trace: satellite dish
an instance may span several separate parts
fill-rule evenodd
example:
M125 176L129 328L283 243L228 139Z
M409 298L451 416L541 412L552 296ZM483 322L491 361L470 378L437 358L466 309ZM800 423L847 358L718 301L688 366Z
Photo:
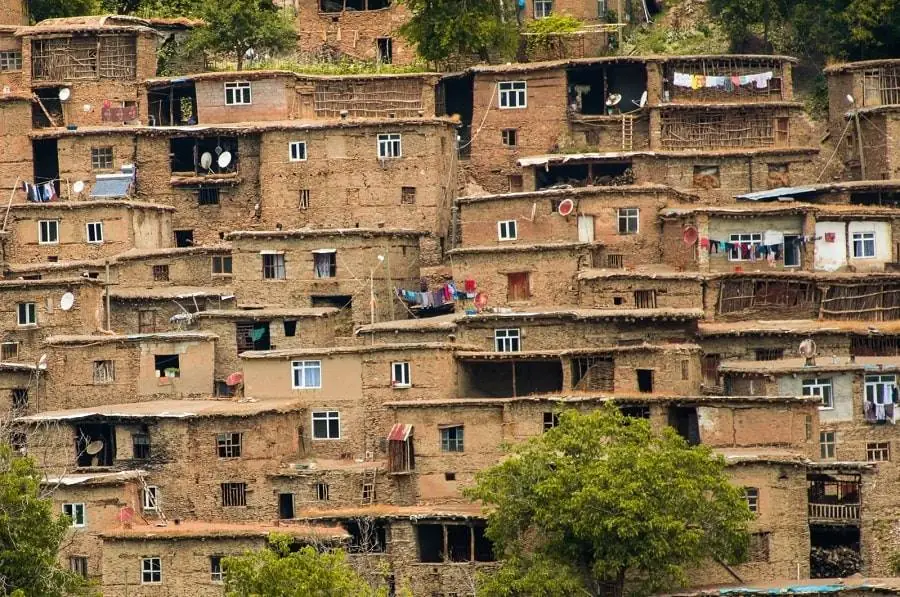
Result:
M104 446L104 442L101 440L94 440L88 444L85 448L85 452L92 456L99 454L103 450Z
M855 104L855 99L851 94L847 94L846 97L848 103L852 105Z
M80 181L76 181L73 185L73 190L75 193L79 193L83 192L85 187L85 183L83 181L79 180Z
M613 93L608 96L606 102L606 106L611 107L618 105L622 99L622 94Z
M201 156L200 160L200 164L203 169L209 169L212 164L213 158L211 152L204 152Z
M67 311L71 310L75 302L75 298L74 294L70 292L65 292L62 296L60 300L60 307L63 311Z
M240 371L233 373L228 376L225 381L226 385L231 386L235 386L239 384L243 383L243 373Z
M572 199L567 198L561 201L558 206L557 210L560 215L565 216L572 214L575 208L575 205Z
M697 229L693 226L686 226L683 230L683 243L690 246L697 242L699 234Z
M806 361L806 366L815 366L815 358L817 351L817 347L815 341L808 338L801 342L798 350L801 356L805 357Z
M84 104L83 107L83 112L87 113L91 112L92 108L93 107L89 104Z
M639 102L639 107L643 108L646 105L648 97L648 92L645 90L642 94L640 99Z
M232 161L232 157L231 152L225 151L219 155L217 163L219 167L223 169L228 167Z
M59 100L63 102L67 101L71 96L71 88L65 87L59 90L58 96Z
M39 360L37 365L39 370L45 370L47 367L48 358L46 353L42 354Z
M477 309L482 310L488 303L488 299L487 295L481 292L478 292L475 297L474 302Z

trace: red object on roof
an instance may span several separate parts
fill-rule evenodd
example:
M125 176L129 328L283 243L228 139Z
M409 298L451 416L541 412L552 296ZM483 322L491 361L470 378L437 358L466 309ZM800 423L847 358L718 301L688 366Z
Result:
M683 242L687 245L692 245L696 243L699 236L697 228L693 226L686 226L683 230Z
M243 382L243 374L241 370L237 372L233 373L228 376L225 381L226 385L231 386L235 386Z
M119 522L130 522L134 517L135 513L134 509L130 506L126 506L121 508L118 514L118 518Z
M413 430L413 425L403 424L395 424L388 435L388 441L407 441Z
M574 202L570 199L566 198L560 202L557 208L559 214L563 216L567 216L573 213L575 206Z

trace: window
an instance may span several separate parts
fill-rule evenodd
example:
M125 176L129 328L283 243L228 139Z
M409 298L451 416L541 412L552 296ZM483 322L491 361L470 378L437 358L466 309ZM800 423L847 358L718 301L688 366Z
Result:
M13 388L11 391L11 395L12 405L14 409L26 409L28 406L28 388Z
M890 442L868 442L866 445L866 461L873 462L890 461Z
M217 434L217 449L219 458L236 458L241 456L242 438L242 433L236 432L225 433Z
M508 329L497 329L494 334L495 346L495 351L500 352L517 352L521 350L520 341L520 328L510 328Z
M446 452L464 452L464 427L461 425L455 425L453 426L446 426L439 429L440 433L441 451Z
M856 232L852 234L852 249L854 258L875 258L875 232Z
M153 281L169 281L169 265L153 265L152 269Z
M508 220L506 221L500 221L497 223L498 233L498 239L502 241L511 240L517 240L517 229L516 220Z
M620 208L617 210L618 230L619 235L637 234L639 230L639 208Z
M111 147L93 147L91 150L91 158L92 170L96 171L109 170L113 168L114 159L113 148Z
M759 513L759 489L752 487L744 487L743 492L744 497L749 509L753 513Z
M865 402L874 405L887 405L893 403L893 394L896 383L896 376L892 374L888 375L866 375L864 387L865 391Z
M530 276L529 272L506 273L507 281L507 301L523 301L531 298L530 287Z
M772 361L782 359L784 355L784 348L756 348L754 351L754 356L756 361Z
M262 255L262 269L263 279L285 279L285 258L283 254L275 253L266 253Z
M392 133L388 134L380 134L377 137L378 153L378 159L399 158L402 156L401 145L401 135L398 133Z
M151 445L149 436L145 433L136 433L132 435L133 459L146 460L151 457Z
M749 555L748 560L754 562L768 562L770 558L769 554L770 550L769 545L770 533L765 532L761 533L751 533L748 553Z
M232 274L232 256L212 256L212 275L229 276Z
M328 501L330 498L329 485L323 482L318 482L315 484L316 494L316 499L320 501Z
M524 185L523 176L516 174L507 175L508 185L508 189L510 193L521 192L523 191Z
M71 519L71 526L76 527L86 527L86 509L84 503L65 503L62 507L63 514L67 516Z
M693 187L707 190L721 188L720 170L718 166L694 166L692 183Z
M142 575L141 584L157 584L161 583L161 558L157 557L142 558Z
M227 482L221 484L221 498L223 507L241 507L246 506L246 495L247 487L246 483L240 482Z
M559 425L559 414L552 412L543 412L543 431L545 432Z
M193 230L174 230L175 241L176 247L190 247L194 245Z
M374 483L364 483L362 487L362 502L370 504L374 501L375 497L375 487Z
M210 556L210 580L213 582L223 582L224 578L224 574L222 570L222 556L214 555L216 556Z
M729 261L747 261L751 259L751 253L755 250L753 245L759 245L762 241L762 233L742 233L738 234L730 234L729 241L732 245L729 251Z
M641 309L648 308L657 308L657 297L655 288L650 290L638 290L633 292L635 308Z
M548 17L552 12L552 0L534 0L534 18L539 19Z
M39 228L39 244L58 244L59 240L59 233L58 235L59 224L58 220L41 220L38 222Z
M225 99L225 105L248 105L252 103L251 90L251 86L250 82L226 82L224 85Z
M292 162L303 161L307 161L307 147L305 141L293 141L289 143L289 160Z
M315 278L331 278L336 277L336 251L332 250L313 251L314 271Z
M502 145L509 147L513 147L517 146L517 129L503 129L501 133Z
M313 439L320 440L336 440L340 439L340 415L338 411L316 411L312 413Z
M647 369L636 369L636 374L638 391L642 393L651 393L655 390L653 388L654 374L653 370Z
M99 360L93 362L93 384L107 384L115 382L115 363L111 360Z
M3 342L0 346L0 361L5 361L3 362L14 360L18 358L19 350L19 342Z
M293 382L292 389L313 389L321 387L321 361L317 360L312 360L308 361L292 361Z
M161 378L175 378L180 377L180 369L179 354L164 354L162 355L154 355L154 361L155 365L156 377Z
M501 82L498 84L499 90L499 108L504 109L527 108L527 85L525 81L514 81L512 82Z
M30 302L28 303L17 303L18 326L37 325L36 316L36 304Z
M802 396L817 396L821 398L821 402L820 409L834 409L833 394L833 384L830 378L815 379L803 380L802 385Z
M153 309L139 309L137 313L138 315L138 329L139 333L151 333L156 331L155 320L156 311Z
M397 387L406 388L411 387L410 366L409 362L396 362L392 364L392 386Z
M284 337L296 337L297 320L290 320L287 319L283 321Z
M405 186L401 188L401 204L411 205L416 203L416 188L414 187Z
M382 64L392 64L392 38L386 37L376 38L377 61Z
M279 503L279 519L293 519L295 515L294 512L294 493L278 493Z
M0 72L5 71L15 71L22 70L22 53L19 51L2 51L0 54Z
M220 190L216 187L203 187L198 190L198 205L203 206L216 205L220 205Z
M159 511L159 494L158 487L154 486L147 486L142 489L141 496L142 494L142 506L145 511Z
M310 189L300 189L299 193L298 208L304 210L309 209L310 205Z
M86 224L87 238L87 242L93 244L100 244L104 242L103 227L103 222L91 222Z
M88 578L88 558L84 556L71 556L69 559L70 567L70 571L83 578Z
M607 4L606 0L598 0L597 5L597 17L601 19L606 19L607 15Z
M624 255L620 254L608 254L606 261L606 267L612 269L624 269Z
M820 455L821 459L835 459L835 446L836 444L834 431L820 431Z

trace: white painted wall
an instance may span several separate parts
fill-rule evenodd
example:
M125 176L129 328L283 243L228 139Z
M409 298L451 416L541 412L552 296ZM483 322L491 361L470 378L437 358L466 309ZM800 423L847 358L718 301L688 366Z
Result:
M885 263L892 261L892 235L890 222L881 221L860 221L840 222L818 221L816 225L815 257L814 266L816 270L833 272L852 264L857 271L883 271ZM875 256L871 258L852 258L852 235L857 232L875 232ZM831 232L836 236L834 242L827 242L824 237Z
M847 250L846 227L844 222L817 221L815 229L815 253L814 266L815 270L829 271L835 271L845 266L847 262ZM833 242L826 242L825 238L828 233L835 233L835 238Z

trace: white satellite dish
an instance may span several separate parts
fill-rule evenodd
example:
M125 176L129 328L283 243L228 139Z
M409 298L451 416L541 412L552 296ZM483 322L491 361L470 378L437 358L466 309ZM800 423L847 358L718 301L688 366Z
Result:
M76 193L80 193L84 191L85 185L84 181L78 180L80 181L76 181L73 185L73 191Z
M67 101L71 96L71 88L65 87L59 90L58 96L59 100L63 102Z
M804 340L800 343L798 353L806 359L806 366L815 366L815 357L817 353L817 347L815 341L809 338Z
M232 161L232 155L229 151L224 151L218 158L217 162L219 167L223 169L228 167Z
M75 298L74 294L70 292L65 292L62 296L60 300L60 307L63 311L67 311L71 310L75 302Z
M855 99L851 94L847 94L846 97L847 100L850 105L856 104L855 103Z
M39 370L45 370L47 367L48 357L46 353L42 354L39 360L37 365Z
M98 455L103 449L105 443L101 440L94 440L88 444L85 448L85 452L90 455Z
M648 92L645 90L642 94L640 99L639 102L639 107L643 108L646 105L648 97Z
M212 154L208 152L205 152L201 155L200 162L201 167L205 169L209 169L212 164Z

